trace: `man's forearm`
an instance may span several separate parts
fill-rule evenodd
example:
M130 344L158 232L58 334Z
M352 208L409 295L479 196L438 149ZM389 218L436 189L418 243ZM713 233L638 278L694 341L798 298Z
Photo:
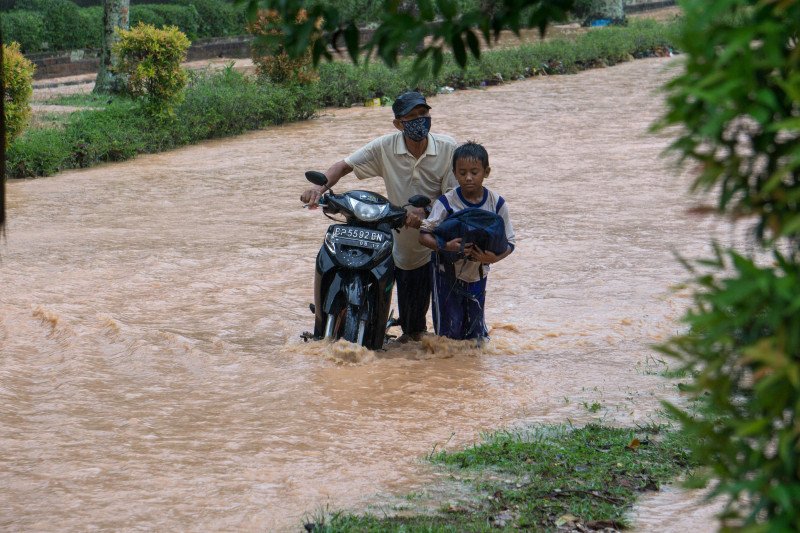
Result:
M420 232L419 241L420 244L434 251L438 251L438 244L433 234L424 231Z
M325 173L324 173L328 180L326 187L329 189L333 187L342 177L351 172L352 172L353 168L347 164L343 159L333 164Z

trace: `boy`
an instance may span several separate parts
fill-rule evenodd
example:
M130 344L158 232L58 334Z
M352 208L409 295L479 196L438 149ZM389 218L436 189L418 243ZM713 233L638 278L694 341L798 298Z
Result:
M482 185L490 172L488 153L482 145L471 141L458 147L453 154L453 170L459 187L439 197L433 205L430 215L422 222L419 243L435 251L440 251L433 231L449 215L468 208L479 208L495 213L503 218L508 246L504 252L497 254L479 248L473 244L463 246L464 258L451 263L447 262L437 253L433 253L433 317L436 334L455 339L475 339L480 343L489 338L484 318L485 290L489 265L507 257L514 249L515 238L507 207L503 198ZM444 251L457 252L462 249L461 238L455 238L446 243Z

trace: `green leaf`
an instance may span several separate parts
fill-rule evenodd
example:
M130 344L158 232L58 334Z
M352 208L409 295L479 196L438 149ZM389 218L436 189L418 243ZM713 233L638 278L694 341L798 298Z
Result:
M793 117L774 122L767 127L767 131L771 132L788 131L793 131L795 132L800 131L800 117Z
M432 53L433 55L433 72L436 73L440 72L444 62L444 56L443 51L439 48L435 48Z
M434 6L432 0L417 0L417 5L420 11L420 15L422 20L429 21L433 21L436 15Z
M757 435L763 431L768 428L771 422L767 419L759 419L744 424L738 427L736 431L737 435L743 437L748 437L752 436Z
M344 32L344 37L348 53L355 63L358 59L359 45L359 30L353 21L351 21L346 28Z
M446 19L453 19L457 17L458 11L458 6L454 0L437 0L437 4L440 12Z
M460 35L456 34L452 36L451 44L453 51L454 57L458 65L462 67L466 66L467 62L467 56L466 51L463 40Z
M797 213L786 218L780 233L781 236L788 236L796 234L800 231L800 213Z
M466 30L466 40L472 54L476 59L480 59L480 44L477 37L472 30Z

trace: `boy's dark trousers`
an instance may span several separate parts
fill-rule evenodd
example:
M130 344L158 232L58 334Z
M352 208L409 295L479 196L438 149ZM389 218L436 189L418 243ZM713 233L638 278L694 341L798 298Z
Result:
M457 279L452 264L445 264L434 259L431 263L431 268L433 280L433 320L435 331L437 335L459 340L470 339L480 339L488 336L488 331L485 324L484 314L485 292L487 281L487 276L476 282L467 282Z
M426 316L430 306L431 294L431 275L430 266L427 264L416 269L406 270L395 268L395 278L397 287L399 323L404 334L410 335L427 331Z

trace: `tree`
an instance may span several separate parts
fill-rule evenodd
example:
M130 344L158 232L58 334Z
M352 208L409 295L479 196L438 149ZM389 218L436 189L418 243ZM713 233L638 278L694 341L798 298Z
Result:
M129 12L130 0L104 0L104 13L103 17L104 31L104 36L99 68L94 89L94 93L110 93L119 91L120 85L113 70L117 63L117 58L113 51L113 45L119 41L118 30L121 29L125 30L129 29Z
M693 304L683 318L687 330L661 348L681 361L690 379L687 387L694 406L689 411L670 406L692 438L698 458L709 467L715 495L724 495L727 503L722 519L733 519L729 525L755 531L800 531L800 286L800 4L800 0L684 0L685 26L679 45L685 53L684 72L668 84L668 112L659 126L681 126L671 149L699 169L693 188L717 196L716 211L749 227L752 241L744 251L715 245L712 259L686 265L695 273Z
M575 0L486 0L475 3L475 7L460 12L458 0L417 0L415 9L408 9L408 3L400 0L382 0L383 14L378 26L370 38L361 44L361 31L353 20L346 20L332 2L314 2L306 0L235 0L239 4L245 4L250 21L255 20L259 9L273 10L283 22L279 32L263 39L278 41L292 58L299 58L311 47L314 65L322 58L330 60L332 56L327 47L331 43L335 49L342 40L350 58L355 62L375 54L390 66L395 66L401 53L410 50L416 51L418 71L431 67L438 72L442 65L445 51L451 51L460 66L465 66L470 55L476 59L480 56L480 35L486 44L497 38L502 30L509 29L518 34L522 28L537 27L543 33L550 22L564 20ZM320 26L329 39L314 39ZM299 17L302 10L308 16Z

